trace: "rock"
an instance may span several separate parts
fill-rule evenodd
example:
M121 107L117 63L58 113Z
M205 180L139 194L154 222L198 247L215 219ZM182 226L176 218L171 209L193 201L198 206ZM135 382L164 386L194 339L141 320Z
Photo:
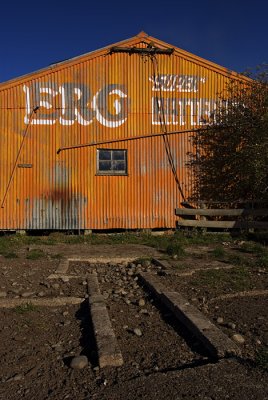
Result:
M198 299L195 297L194 297L189 300L193 303L198 303Z
M145 300L141 298L140 300L139 298L138 305L141 307L145 306Z
M236 324L232 323L228 322L230 323L227 323L227 327L234 330L236 328Z
M61 314L65 317L69 315L69 312L67 311L65 311Z
M64 349L63 348L61 344L55 344L57 345L53 345L52 347L55 351L59 353L63 352Z
M11 292L11 293L16 295L20 294L21 289L13 289Z
M56 290L60 288L60 285L57 283L53 284L52 283L52 288Z
M14 376L8 379L7 378L7 382L14 381L18 381L23 379L25 377L21 374L15 374Z
M149 313L147 309L143 309L143 307L140 311L140 314L149 315Z
M88 360L86 356L82 355L83 356L78 356L73 358L70 364L70 367L73 369L82 369L88 366Z
M238 343L241 344L245 343L245 340L243 336L239 334L234 334L232 337L233 340Z
M145 267L149 267L151 265L151 261L149 260L143 260L142 262L142 266Z
M61 280L63 280L61 281L65 283L69 282L69 278L66 276L62 276Z
M45 292L42 291L38 293L39 298L40 297L44 297L45 296Z
M135 335L140 337L141 335L142 337L142 333L140 329L139 328L135 328L134 330L133 328L133 331Z
M258 339L256 339L256 343L257 345L261 345L263 343Z
M3 291L1 291L0 294L0 298L4 298L7 297L7 292Z
M25 298L26 297L30 297L34 295L36 293L32 292L25 292L21 294L21 297Z
M224 323L224 319L222 317L218 317L216 321L218 324L223 324Z

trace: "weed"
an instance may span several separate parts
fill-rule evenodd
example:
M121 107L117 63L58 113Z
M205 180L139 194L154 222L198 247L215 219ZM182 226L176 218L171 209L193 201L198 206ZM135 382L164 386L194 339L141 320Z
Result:
M167 246L166 251L168 255L173 256L181 256L185 255L185 252L181 244L177 242L173 243L171 243Z
M223 247L217 246L219 247L214 247L216 248L212 250L212 254L214 258L219 259L223 259L226 255L226 253Z
M255 361L257 365L258 366L264 369L268 370L268 347L262 347L256 354Z
M8 252L3 254L5 258L10 258L10 259L14 258L18 258L17 254L11 251L12 252Z
M261 255L266 253L266 249L265 246L261 245L260 243L246 242L244 243L243 243L240 249L241 252L249 253L253 253L257 255Z
M180 271L185 271L191 268L188 266L190 265L186 264L178 263L177 261L177 263L173 262L173 266Z
M52 254L51 257L53 259L61 259L65 256L62 254L58 253L56 254Z
M206 286L212 288L227 288L231 291L242 291L251 289L252 283L250 277L250 272L248 268L240 266L232 269L225 270L221 269L217 270L211 270L199 271L194 277L192 284L197 287L202 287Z
M231 264L241 266L241 265L245 265L247 264L247 260L243 257L242 257L238 254L230 254L228 257L228 262Z
M149 261L151 264L152 258L153 257L149 257L150 256L146 257L141 257L135 260L136 264L146 265Z
M30 250L26 257L28 259L32 260L36 260L42 258L44 258L46 256L44 252L40 249L32 249L34 250Z
M256 262L257 266L260 268L268 268L268 254L266 254L261 256L260 256Z
M38 309L38 307L31 303L24 303L16 307L15 308L15 312L21 314L33 311L37 311Z

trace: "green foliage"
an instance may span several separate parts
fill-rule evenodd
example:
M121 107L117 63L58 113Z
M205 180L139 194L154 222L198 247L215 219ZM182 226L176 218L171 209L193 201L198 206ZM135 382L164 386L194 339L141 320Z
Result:
M53 259L61 259L65 256L63 254L59 253L55 254L52 254L51 257Z
M240 251L247 253L253 253L257 255L264 255L266 254L266 250L265 246L262 245L258 243L250 242L247 242L243 243L240 249Z
M228 287L230 291L242 291L251 289L252 283L250 277L250 273L249 269L241 266L232 269L224 270L221 269L217 270L210 270L200 271L196 273L193 279L192 284L197 287L205 287L221 289L222 288Z
M218 201L222 200L230 202L242 200L250 201L258 199L268 203L268 70L268 66L264 65L254 74L250 74L253 79L243 80L233 79L222 94L212 120L208 126L200 131L192 138L196 151L190 155L191 159L190 166L195 170L195 184L193 198L211 201Z
M246 265L248 264L248 260L245 259L245 258L238 254L230 254L228 257L228 262L231 264L240 266L241 265Z
M33 311L37 311L38 309L38 307L33 304L29 302L30 303L24 303L16 307L15 308L15 312L19 314L22 314Z
M268 270L268 254L265 254L261 255L258 259L256 263L259 268L267 268Z
M10 258L10 259L14 258L18 258L17 254L15 252L11 251L3 254L5 258Z
M181 244L177 242L173 242L168 245L166 249L167 254L171 256L180 256L178 257L185 255L185 252Z
M28 259L32 260L36 260L42 258L44 258L46 256L44 252L40 249L34 249L30 251L29 252L26 257Z
M217 246L216 248L212 250L212 254L214 258L219 259L221 259L225 257L226 253L223 247Z
M140 264L144 266L147 266L149 262L150 264L152 261L152 257L146 256L148 257L144 256L146 257L141 257L135 260L136 264Z

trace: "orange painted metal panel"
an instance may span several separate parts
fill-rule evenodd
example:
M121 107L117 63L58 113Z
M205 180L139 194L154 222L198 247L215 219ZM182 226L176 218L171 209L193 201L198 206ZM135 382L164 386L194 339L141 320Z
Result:
M175 227L174 210L183 199L175 181L167 154L169 148L184 196L188 197L191 193L192 177L186 166L188 153L191 149L189 134L183 131L201 127L211 118L219 93L223 91L228 80L239 76L221 67L176 48L172 55L146 55L108 52L111 46L0 85L0 152L0 176L1 180L0 199L5 202L0 210L0 229L105 229L122 228L126 229ZM100 176L96 174L96 158L97 148L128 149L128 174L124 176ZM170 49L170 45L142 34L116 45L128 47L147 48L152 45ZM57 155L58 148L83 143L106 141L134 137L138 139L63 151ZM144 135L156 134L165 131L182 131L165 139L161 136L138 138ZM8 192L6 190L15 164L14 174ZM16 164L16 160L24 134L24 142Z

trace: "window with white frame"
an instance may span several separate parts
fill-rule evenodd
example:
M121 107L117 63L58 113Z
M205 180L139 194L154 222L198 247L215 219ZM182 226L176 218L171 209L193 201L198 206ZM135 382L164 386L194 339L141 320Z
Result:
M127 175L127 149L97 149L97 175Z

